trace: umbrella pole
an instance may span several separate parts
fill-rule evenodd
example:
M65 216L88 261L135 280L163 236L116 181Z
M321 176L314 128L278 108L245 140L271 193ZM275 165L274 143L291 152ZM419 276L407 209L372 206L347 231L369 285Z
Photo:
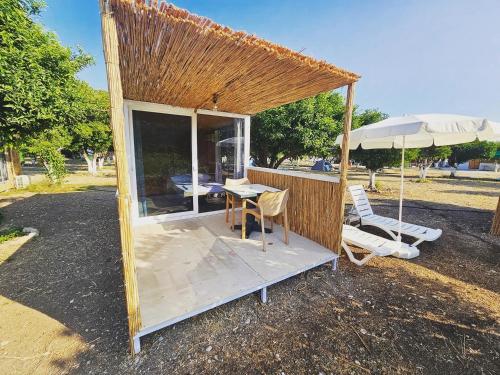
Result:
M399 223L397 241L401 242L402 220L403 197L404 187L404 171L405 149L405 136L403 136L403 143L401 159L401 171L400 188L400 192L399 213Z

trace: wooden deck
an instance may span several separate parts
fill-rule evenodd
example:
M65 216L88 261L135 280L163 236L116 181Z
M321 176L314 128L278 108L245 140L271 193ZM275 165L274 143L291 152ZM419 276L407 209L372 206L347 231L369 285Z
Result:
M250 239L244 241L239 238L241 231L232 232L224 220L223 213L191 219L159 224L144 225L135 228L135 247L140 309L142 318L142 327L136 339L152 332L253 292L261 290L265 299L266 287L317 266L331 261L336 264L337 254L304 237L291 233L288 247L282 241L281 227L276 224L274 233L266 235L268 245L266 253L261 250L260 233L252 233Z

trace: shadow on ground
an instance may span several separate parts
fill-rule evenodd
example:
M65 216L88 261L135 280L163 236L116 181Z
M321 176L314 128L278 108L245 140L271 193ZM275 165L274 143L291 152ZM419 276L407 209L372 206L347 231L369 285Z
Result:
M106 357L127 356L128 336L123 289L121 257L119 249L119 233L114 191L88 191L84 193L48 194L32 196L23 200L19 200L2 209L6 224L11 222L21 226L30 226L39 229L41 235L22 247L0 266L0 295L25 306L43 313L61 323L67 328L66 334L75 333L94 346L91 352L81 352L79 362L83 362L97 353L105 359ZM66 363L57 363L61 369L65 367Z
M58 332L59 339L79 335L85 343L74 359L62 356L52 364L63 371L75 360L79 368L72 368L73 373L165 373L174 374L197 373L209 374L316 373L479 373L494 374L500 371L500 345L498 323L500 316L498 274L499 241L487 234L494 213L445 204L431 206L442 210L426 210L424 201L410 201L406 204L422 207L404 209L414 223L441 227L445 233L438 242L421 245L421 257L411 261L389 258L377 259L361 269L341 258L340 271L333 273L326 265L269 288L269 304L263 305L253 296L248 296L143 338L143 351L133 360L128 354L127 327L119 246L119 237L114 192L104 191L33 196L13 203L2 209L6 222L40 229L40 237L26 245L0 266L0 296L56 320L66 328ZM375 200L374 211L396 218L397 208L392 200ZM45 334L42 326L37 334ZM1 330L9 329L3 322Z

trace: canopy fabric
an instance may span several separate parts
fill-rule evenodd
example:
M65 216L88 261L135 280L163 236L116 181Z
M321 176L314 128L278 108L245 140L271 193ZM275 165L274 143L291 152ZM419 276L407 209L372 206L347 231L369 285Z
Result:
M429 147L433 145L440 146L458 144L471 142L477 139L495 141L500 133L497 125L482 118L448 114L424 114L398 117L392 117L376 123L364 126L350 132L349 143L349 148L354 150L360 146L364 149L377 149L398 148L402 149L401 156L401 168L399 214L399 227L397 239L401 242L404 181L404 170L405 148L419 148ZM336 144L342 144L343 135L339 135L336 140Z
M164 2L158 5L158 0L108 0L116 22L119 48L121 77L124 99L158 103L189 108L212 109L216 106L219 111L243 114L252 114L347 85L358 80L359 76L348 71L242 32L237 32Z
M494 135L492 139L489 140L496 142L500 142L500 123L494 122L490 122L491 126L492 126Z
M364 126L350 132L349 149L356 149L361 145L362 149L403 148L403 139L407 148L419 148L428 147L433 145L438 146L467 143L477 139L495 141L496 137L500 137L500 130L497 134L498 126L486 119L467 116L447 114L423 114L398 117L392 117L376 123ZM336 140L336 144L342 144L343 135L339 135Z

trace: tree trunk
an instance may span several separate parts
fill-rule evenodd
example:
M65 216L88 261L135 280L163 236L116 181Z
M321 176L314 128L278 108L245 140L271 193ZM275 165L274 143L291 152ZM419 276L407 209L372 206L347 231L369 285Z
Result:
M48 176L50 181L52 184L56 184L58 181L53 169L53 167L50 162L48 162L44 160L42 160L43 165L44 167L47 171L47 176Z
M368 189L374 191L376 191L376 171L369 169L369 182Z
M281 164L289 157L285 156L284 156L279 159L275 161L271 167L271 168L276 169L278 169Z
M98 157L98 169L101 170L103 169L106 156L105 154Z
M96 153L94 153L92 159L92 175L96 175L97 173L97 161L98 157Z
M427 174L431 164L428 163L427 159L420 165L420 169L419 174L420 179L424 180L427 178Z
M87 163L88 171L89 174L92 175L96 175L97 173L97 166L96 162L97 156L95 152L92 156L92 158L90 158L86 151L83 151L83 156Z

